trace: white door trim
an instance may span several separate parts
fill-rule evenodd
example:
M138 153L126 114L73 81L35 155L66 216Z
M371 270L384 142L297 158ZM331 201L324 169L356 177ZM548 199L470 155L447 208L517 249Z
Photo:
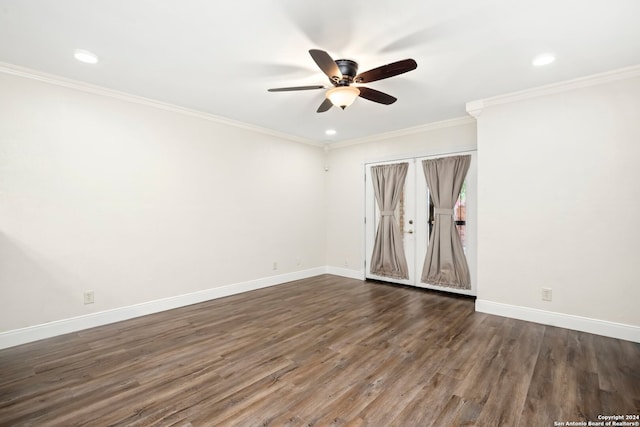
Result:
M363 252L364 277L373 279L466 295L477 295L477 149L450 152L417 157L408 157L388 159L383 161L371 161L363 164L365 181L364 214L365 220L363 225L364 231ZM423 177L421 164L422 160L446 157L470 154L473 158L467 175L467 213L466 236L466 252L471 278L471 290L456 289L421 283L420 278L425 257L428 236L427 225L428 213L426 208L428 196L426 182ZM414 243L414 250L407 250L407 260L410 270L410 280L397 280L369 274L369 264L375 232L372 233L371 225L365 222L375 220L375 199L371 185L368 177L370 168L375 165L407 162L413 172L412 179L408 173L407 180L413 179L412 190L415 208L414 213L406 214L414 219L414 233L411 239Z

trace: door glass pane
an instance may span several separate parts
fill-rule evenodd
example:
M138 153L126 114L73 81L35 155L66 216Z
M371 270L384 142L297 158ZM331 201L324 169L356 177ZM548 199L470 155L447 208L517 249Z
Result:
M462 242L463 248L466 254L466 241L465 237L466 225L466 179L462 187L459 197L454 207L454 221ZM429 197L429 236L431 233L435 222L434 209L434 204L430 194Z
M405 188L403 188L400 194L400 198L395 212L395 216L397 219L402 238L404 241L404 234L405 212Z
M463 184L459 197L454 208L454 219L456 223L456 227L460 236L464 250L466 251L466 241L465 237L466 223L466 180Z

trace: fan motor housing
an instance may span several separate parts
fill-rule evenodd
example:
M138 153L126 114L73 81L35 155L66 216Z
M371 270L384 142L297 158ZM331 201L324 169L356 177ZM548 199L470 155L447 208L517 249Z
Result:
M358 63L352 60L346 59L336 59L335 62L343 76L342 80L336 80L339 84L343 85L347 85L353 82L358 70Z

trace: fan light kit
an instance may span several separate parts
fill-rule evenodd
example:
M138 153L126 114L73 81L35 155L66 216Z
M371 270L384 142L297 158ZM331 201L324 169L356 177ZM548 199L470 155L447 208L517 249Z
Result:
M329 89L326 93L326 98L330 100L333 105L344 109L352 104L355 100L360 94L360 90L358 88L350 86L340 86Z
M382 66L357 74L358 65L355 61L346 59L333 60L329 54L323 50L313 49L308 51L312 58L329 79L333 87L326 91L325 99L317 109L318 113L327 111L334 105L343 109L351 105L358 96L380 104L389 105L395 102L397 98L377 90L361 86L355 87L351 84L369 83L402 74L417 68L417 62L412 59L407 59ZM291 87L267 89L272 92L328 89L322 85L309 86Z

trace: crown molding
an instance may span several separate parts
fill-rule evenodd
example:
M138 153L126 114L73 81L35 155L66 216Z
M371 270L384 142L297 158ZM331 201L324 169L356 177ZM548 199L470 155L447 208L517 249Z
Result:
M184 115L209 121L274 137L317 147L324 147L323 143L303 138L250 124L188 108L107 88L34 70L8 63L0 62L0 73L25 78L92 94L107 97Z
M482 100L475 100L477 101L472 101L467 103L466 106L466 110L469 115L476 119L479 117L482 112L484 108L484 101Z
M640 76L640 65L636 65L593 75L560 82L525 90L497 96L479 100L471 101L466 104L466 109L467 113L477 119L484 109L488 107L510 103L548 95L556 94L577 89L638 77Z
M462 117L435 122L422 125L374 135L365 137L326 144L327 150L332 150L367 143L410 135L428 131L470 124L475 123L475 119L471 117L466 116Z

